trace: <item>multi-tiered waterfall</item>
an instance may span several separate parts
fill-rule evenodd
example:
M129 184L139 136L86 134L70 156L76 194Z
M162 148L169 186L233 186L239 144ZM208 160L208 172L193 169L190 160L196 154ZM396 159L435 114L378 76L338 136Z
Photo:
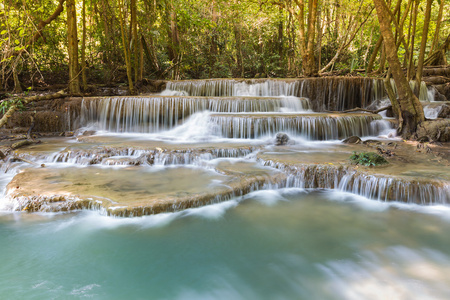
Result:
M3 260L0 266L0 293L4 299L125 299L368 299L450 299L450 244L449 231L450 171L444 159L410 145L395 137L395 121L367 113L343 113L339 111L385 99L382 81L367 79L313 79L295 80L208 80L168 82L166 91L157 95L85 97L66 110L66 120L76 137L41 138L42 143L15 150L1 164L0 184L7 191L0 201L0 242ZM352 166L348 159L354 152L371 151L389 154L389 164L381 167ZM277 132L285 132L291 137L286 145L274 145ZM353 135L359 135L365 144L344 144L340 140Z
M313 112L312 108L317 111L353 108L356 102L360 107L364 103L370 103L383 95L378 82L372 79L360 82L361 88L352 87L350 82L343 80L329 83L323 80L305 81L284 81L276 80L254 81L219 80L168 82L166 94L182 94L178 96L88 98L84 100L82 108L82 124L93 124L98 129L113 132L138 133L159 133L185 124L199 122L208 129L207 134L211 136L242 139L271 137L278 132L286 132L291 135L314 140L334 140L356 135L361 136L378 135L380 126L376 126L374 121L382 119L380 115L359 114L345 115ZM311 99L302 96L316 95L315 89L324 89L320 97Z
M348 158L353 151L368 151L367 147L343 145L340 140L356 135L364 139L380 136L389 137L384 143L396 147L394 123L377 114L363 113L344 113L340 111L381 101L385 96L381 80L362 78L315 78L298 80L201 80L168 82L165 91L156 95L101 97L83 98L79 115L72 118L78 119L87 132L77 138L79 142L49 154L23 153L27 160L47 165L46 169L27 169L15 177L8 187L8 194L16 210L41 211L69 210L79 208L97 208L114 215L132 216L176 210L221 201L259 189L288 187L337 189L363 195L372 199L411 202L425 204L448 203L450 191L446 172L433 174L428 162L417 161L417 166L424 164L423 171L414 173L416 178L411 179L411 170L399 168L402 162L392 162L393 167L362 170L348 164ZM287 133L291 140L285 147L274 147L274 136L280 132ZM163 181L174 182L174 191L170 187L148 190L146 183ZM78 185L66 186L64 182L74 180L75 173ZM130 171L120 171L116 166L134 166ZM156 166L172 167L171 171L160 171ZM211 180L207 180L209 172L220 175L222 180L211 175ZM4 165L7 170L14 170L14 164ZM57 184L50 179L56 176L62 180ZM128 179L134 177L142 178L142 183ZM189 171L188 166L197 166L196 172ZM79 167L69 171L66 166ZM186 178L181 179L177 174L185 174ZM194 178L204 178L200 184ZM109 184L109 177L116 178ZM232 159L224 163L223 158ZM130 191L124 195L123 189Z

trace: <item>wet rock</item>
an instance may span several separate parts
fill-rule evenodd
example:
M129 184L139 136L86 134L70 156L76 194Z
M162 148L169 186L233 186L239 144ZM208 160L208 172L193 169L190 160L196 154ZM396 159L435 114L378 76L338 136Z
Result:
M392 107L391 107L387 109L386 112L386 116L389 117L394 117L394 115Z
M85 131L81 134L84 136L91 136L96 134L96 131L92 130L87 130L89 131Z
M342 141L342 143L349 144L358 144L362 143L362 140L357 136L352 136L348 138L347 138Z
M395 154L394 152L388 149L386 149L380 146L379 146L376 148L379 154L382 155L390 156L394 156Z
M436 120L431 120L422 122L417 128L416 132L416 136L422 140L425 141L424 137L428 137L428 140L436 142L450 142L450 119L440 119Z
M375 140L367 140L362 143L365 145L372 146L377 145L381 145L382 143L381 141Z
M438 118L450 118L450 105L446 104L445 104L441 106L441 109L438 115Z
M285 133L279 132L281 133L277 133L275 143L276 146L286 145L289 141L290 140L289 136Z

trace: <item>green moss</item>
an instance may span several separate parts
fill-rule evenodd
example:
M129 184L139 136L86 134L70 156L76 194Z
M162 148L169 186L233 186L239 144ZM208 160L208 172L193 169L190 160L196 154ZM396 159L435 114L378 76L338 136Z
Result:
M385 164L388 164L388 161L383 157L373 152L366 152L358 153L354 152L350 157L350 159L352 163L366 166L377 166Z

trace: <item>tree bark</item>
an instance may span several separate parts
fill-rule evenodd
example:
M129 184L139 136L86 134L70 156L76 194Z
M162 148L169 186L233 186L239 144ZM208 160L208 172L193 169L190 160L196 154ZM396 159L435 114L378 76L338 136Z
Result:
M390 25L391 19L388 8L384 0L374 0L374 2L377 12L381 33L382 33L385 45L386 55L393 77L397 87L399 101L400 111L402 119L399 128L401 133L404 138L410 138L417 128L417 125L425 120L422 106L417 97L412 92L400 64L395 45L394 37Z
M79 70L78 63L78 47L77 28L76 15L75 0L67 0L67 17L68 39L69 68L69 92L72 94L80 94Z

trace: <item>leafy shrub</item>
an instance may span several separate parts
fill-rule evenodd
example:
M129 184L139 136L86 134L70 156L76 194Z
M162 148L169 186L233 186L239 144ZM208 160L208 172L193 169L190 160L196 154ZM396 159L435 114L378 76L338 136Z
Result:
M380 166L378 165L388 164L388 161L383 157L373 152L365 152L359 153L353 152L353 153L350 157L351 162L358 165L371 166Z

